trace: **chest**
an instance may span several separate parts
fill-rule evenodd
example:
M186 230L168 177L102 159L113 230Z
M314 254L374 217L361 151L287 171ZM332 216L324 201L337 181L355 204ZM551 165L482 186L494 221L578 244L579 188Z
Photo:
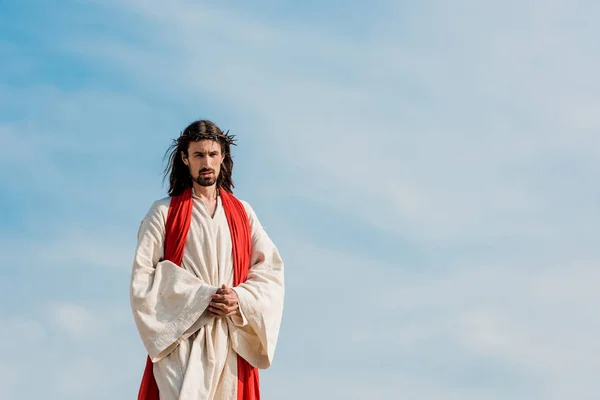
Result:
M213 201L203 201L203 203L205 207L207 213L210 218L214 218L216 213L217 205L217 201L215 200L211 200Z
M231 254L232 248L231 236L227 220L223 209L220 205L215 204L211 215L209 207L201 201L195 202L192 213L192 218L186 242L186 248L185 252L193 259L210 264L218 263Z

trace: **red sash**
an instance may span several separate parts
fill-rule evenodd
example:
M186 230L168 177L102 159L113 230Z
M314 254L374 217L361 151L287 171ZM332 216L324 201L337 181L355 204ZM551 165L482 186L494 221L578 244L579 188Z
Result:
M221 201L226 215L231 235L232 242L234 277L234 287L246 281L250 264L251 246L251 235L248 217L243 204L230 193L224 190L220 190ZM169 260L178 265L182 262L185 244L191 221L192 208L193 204L191 189L187 189L180 195L172 197L167 217L166 226L164 259ZM253 367L244 359L238 355L238 391L237 400L260 400L258 369ZM148 356L146 366L138 394L138 400L159 400L159 392L153 372L153 364Z

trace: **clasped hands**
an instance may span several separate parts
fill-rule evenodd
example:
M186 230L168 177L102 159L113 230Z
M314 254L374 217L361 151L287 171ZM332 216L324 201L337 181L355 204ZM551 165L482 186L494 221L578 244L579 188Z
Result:
M212 295L212 299L208 306L208 310L211 316L216 317L224 317L239 314L238 295L232 288L228 288L224 283L221 288L218 289L216 293Z

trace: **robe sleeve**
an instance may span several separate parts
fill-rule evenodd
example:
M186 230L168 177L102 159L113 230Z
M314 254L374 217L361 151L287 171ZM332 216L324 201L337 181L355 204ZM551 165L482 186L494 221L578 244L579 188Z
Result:
M243 202L249 217L252 236L252 247L251 264L247 280L233 289L238 293L240 310L243 314L245 325L230 323L230 332L233 349L254 367L264 369L269 368L272 362L278 338L283 309L284 295L284 265L278 250L261 225L256 215L248 203Z
M154 204L142 222L138 234L138 243L132 269L130 289L130 300L135 322L143 343L152 361L157 362L175 349L180 342L188 337L206 323L210 318L205 311L217 288L209 285L190 272L167 260L163 260L165 227L168 205L159 201Z

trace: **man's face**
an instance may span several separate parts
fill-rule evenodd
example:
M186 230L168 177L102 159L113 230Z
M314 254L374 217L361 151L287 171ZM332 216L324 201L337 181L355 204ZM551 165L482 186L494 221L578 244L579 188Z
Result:
M220 172L221 163L223 162L224 156L221 151L221 146L218 142L211 140L201 140L196 142L191 142L188 147L188 156L186 157L185 152L181 154L183 161L188 167L193 180L201 186L211 186L215 184Z

